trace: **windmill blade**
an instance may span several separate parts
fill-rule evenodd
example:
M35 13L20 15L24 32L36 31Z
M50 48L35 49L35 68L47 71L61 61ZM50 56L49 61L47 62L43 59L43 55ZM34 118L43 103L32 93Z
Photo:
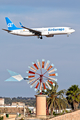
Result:
M29 66L27 67L36 72L37 70L32 67L33 66Z
M46 88L45 83L43 83L43 86L45 90Z
M55 78L48 77L48 79L56 81L58 80Z
M58 76L58 74L56 73L52 74L49 74L49 76Z
M58 70L55 68L51 70L47 73L49 73L54 72Z
M31 71L26 71L26 72L31 74L35 74L35 72Z
M50 62L50 61L48 60L45 66L45 68L46 70L48 66Z
M48 80L48 82L54 86L55 86L55 83L51 82L53 81Z
M46 60L42 59L42 68L44 68L45 61Z
M30 80L29 79L28 84L36 80L36 78Z
M39 82L38 82L35 88L35 92L36 91L39 85Z
M38 82L37 78L31 85L30 87L32 88L35 84L37 82Z
M51 88L47 81L46 80L46 85L47 85L50 90Z
M30 75L32 76L28 76L25 78L31 78L36 76L34 75Z
M39 68L40 70L41 68L40 61L38 59L37 61Z
M10 70L6 70L10 73L11 77L8 79L4 81L19 81L23 80L23 77L18 73L14 72Z
M49 83L53 85L53 82L49 80L48 81Z
M39 69L35 62L32 62L32 63L37 70Z
M47 71L49 71L54 65L55 64L51 64L48 68Z
M45 83L43 83L44 90L46 93L46 87Z

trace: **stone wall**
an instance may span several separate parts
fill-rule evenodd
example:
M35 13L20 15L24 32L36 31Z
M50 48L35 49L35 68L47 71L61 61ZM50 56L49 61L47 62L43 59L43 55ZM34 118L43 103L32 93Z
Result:
M50 120L80 120L80 110L76 111L71 113L69 113L59 116L49 119Z
M19 112L20 114L24 112L24 109L22 108L9 108L5 107L7 108L0 108L0 113L15 113Z

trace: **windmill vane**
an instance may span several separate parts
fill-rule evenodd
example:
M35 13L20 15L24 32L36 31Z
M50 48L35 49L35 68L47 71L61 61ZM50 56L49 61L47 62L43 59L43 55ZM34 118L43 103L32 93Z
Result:
M55 86L56 80L57 82L56 76L58 76L57 72L56 74L57 69L55 67L54 69L54 64L50 64L50 63L49 59L46 63L44 59L42 59L41 64L39 60L36 61L38 62L32 62L32 66L28 66L29 69L31 69L25 72L29 75L25 78L24 78L18 73L14 72L10 70L7 71L10 73L11 77L5 81L19 81L23 80L23 79L27 81L31 88L34 86L36 88L34 90L36 91L37 89L40 93L41 95L43 90L44 91L46 92L47 88L51 89L51 85Z

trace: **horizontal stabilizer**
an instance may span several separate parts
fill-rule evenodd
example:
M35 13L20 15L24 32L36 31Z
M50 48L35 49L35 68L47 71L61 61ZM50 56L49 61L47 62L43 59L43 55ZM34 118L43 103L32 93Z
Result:
M11 32L11 30L3 29L2 30L9 32Z

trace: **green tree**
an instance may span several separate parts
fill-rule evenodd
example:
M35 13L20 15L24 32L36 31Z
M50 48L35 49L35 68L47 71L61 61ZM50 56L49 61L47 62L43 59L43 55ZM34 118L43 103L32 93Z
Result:
M48 95L47 102L48 105L51 111L51 115L53 115L53 107L55 110L59 109L57 110L65 109L66 108L68 104L67 99L63 96L66 90L61 90L58 92L57 93L58 86L56 82L55 86L51 85L50 85L52 89L50 90L51 89L47 89L47 91L48 92L44 93Z
M78 108L80 101L80 90L78 86L79 85L72 85L67 91L66 93L67 97L66 97L69 103L70 105L71 103L72 109L76 110Z

